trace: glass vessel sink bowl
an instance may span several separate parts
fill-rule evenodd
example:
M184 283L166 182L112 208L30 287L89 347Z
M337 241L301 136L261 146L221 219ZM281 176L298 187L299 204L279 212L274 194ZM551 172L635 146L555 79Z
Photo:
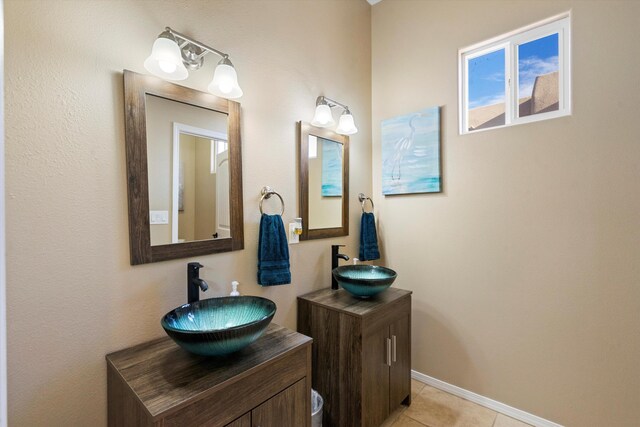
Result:
M167 313L161 320L161 324L166 333L181 347L190 352L205 356L219 356L228 354L238 351L247 346L261 336L271 321L276 311L276 304L268 299L255 296L237 296L206 299L181 306Z
M362 298L367 298L377 294L389 288L396 278L397 274L394 270L384 267L368 265L347 265L335 268L332 272L334 277L338 282L341 287L354 296Z

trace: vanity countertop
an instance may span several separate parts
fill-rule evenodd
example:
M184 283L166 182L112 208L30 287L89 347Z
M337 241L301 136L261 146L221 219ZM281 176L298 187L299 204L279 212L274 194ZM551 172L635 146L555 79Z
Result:
M298 297L298 299L304 300L310 303L340 311L350 315L359 316L366 316L387 305L408 296L413 292L397 288L392 287L368 299L363 299L355 297L350 294L343 289L335 290L328 288L324 288Z
M262 337L241 351L225 357L207 357L191 354L177 346L168 336L106 355L107 362L124 381L152 417L169 412L173 412L191 403L232 384L277 361L292 351L311 344L311 338L275 324L271 323Z

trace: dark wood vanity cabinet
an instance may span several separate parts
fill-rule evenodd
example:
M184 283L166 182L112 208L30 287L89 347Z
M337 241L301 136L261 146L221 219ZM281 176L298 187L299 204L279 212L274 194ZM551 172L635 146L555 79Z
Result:
M180 348L168 337L159 339L107 355L108 387L108 426L124 426L185 427L190 426L225 427L311 427L310 391L311 383L311 339L305 336L272 323L263 336L240 352L221 358L209 358L193 355Z
M305 382L301 380L252 410L251 414L252 422L252 426L256 427L277 426L298 426L305 425L305 419L310 413L310 407L304 403L310 400L310 391L306 386ZM309 408L309 414L305 413L305 408Z
M298 297L298 331L313 338L313 386L324 399L323 425L339 427L364 426L378 427L401 404L409 405L411 397L410 387L411 317L411 292L395 288L390 289L370 299L357 299L343 290L324 289Z

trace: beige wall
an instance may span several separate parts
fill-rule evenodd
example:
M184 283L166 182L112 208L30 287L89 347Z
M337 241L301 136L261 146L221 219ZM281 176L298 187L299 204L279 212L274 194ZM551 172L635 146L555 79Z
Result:
M194 241L196 201L195 192L195 166L196 162L195 137L190 135L182 134L180 137L180 155L182 171L183 185L183 210L178 212L178 239L186 241Z
M372 68L373 178L374 194L386 262L400 273L396 286L413 290L413 369L565 425L626 427L638 425L640 338L640 148L637 127L640 57L638 38L640 1L415 1L385 0L372 8ZM571 9L573 20L573 116L463 136L457 134L457 49ZM381 197L380 120L435 105L443 106L444 194Z
M211 140L197 137L194 137L196 158L195 171L195 213L194 236L195 240L211 239L216 230L216 174L211 173Z
M0 377L6 380L0 380L0 425L7 425L7 365L6 361L7 351L7 342L6 295L6 252L5 215L5 134L4 119L5 115L4 100L4 1L0 0L0 100L0 142Z
M207 267L200 272L211 286L206 296L229 294L231 280L240 280L240 292L270 297L279 306L274 321L295 329L295 296L330 284L330 244L346 243L349 256L357 253L358 200L350 200L352 233L349 237L306 242L291 247L292 285L262 288L255 284L260 188L272 185L286 200L285 223L297 216L296 122L313 117L316 96L323 94L348 102L362 130L351 138L351 194L371 192L370 99L370 6L362 0L296 1L54 1L5 1L6 37L6 114L9 356L9 421L11 426L98 426L106 424L106 353L164 335L159 323L161 315L186 301L185 259L133 267L129 265L122 69L145 72L142 65L156 36L168 25L230 53L243 88L242 118L245 250L196 258ZM209 58L204 69L194 73L184 84L204 91L212 76L216 58Z

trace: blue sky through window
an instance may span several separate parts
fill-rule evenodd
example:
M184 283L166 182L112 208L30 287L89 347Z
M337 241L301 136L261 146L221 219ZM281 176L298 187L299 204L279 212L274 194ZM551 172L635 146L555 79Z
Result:
M536 77L542 75L559 71L559 65L558 59L559 51L558 45L559 41L558 33L553 34L518 46L518 54L519 60L518 64L519 82L519 91L518 98L531 96Z
M502 49L468 60L468 105L469 109L500 103L503 103L505 99L505 50Z
M504 102L505 96L505 49L501 49L469 60L468 65L468 105L470 109ZM557 33L550 35L518 46L518 57L519 89L518 98L531 96L533 86L537 76L559 71L558 57L559 53L559 38Z

